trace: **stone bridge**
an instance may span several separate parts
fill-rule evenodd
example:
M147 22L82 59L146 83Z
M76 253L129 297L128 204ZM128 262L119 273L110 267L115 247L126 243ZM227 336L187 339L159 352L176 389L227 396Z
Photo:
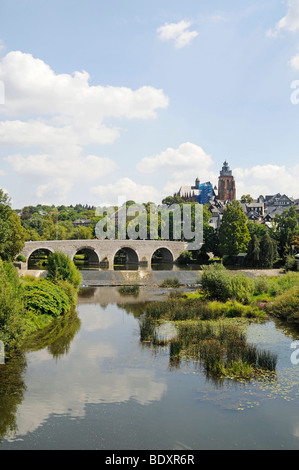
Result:
M175 263L182 252L187 249L188 245L186 242L176 241L136 240L95 240L74 240L36 241L26 242L21 254L27 259L25 270L28 266L28 261L31 255L38 250L44 250L49 253L59 251L67 255L73 260L76 254L83 253L87 255L89 263L96 266L102 263L108 263L109 269L114 270L114 260L117 253L121 250L126 254L126 263L141 264L139 265L150 266L154 254L159 250L162 262L169 263Z

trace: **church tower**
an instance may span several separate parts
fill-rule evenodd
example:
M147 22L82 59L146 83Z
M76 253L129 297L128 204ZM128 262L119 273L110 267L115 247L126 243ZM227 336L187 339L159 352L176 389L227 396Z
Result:
M231 201L236 200L236 187L234 178L232 174L232 169L231 171L229 167L227 161L225 161L223 165L223 167L220 173L218 184L218 199L224 201L230 200Z

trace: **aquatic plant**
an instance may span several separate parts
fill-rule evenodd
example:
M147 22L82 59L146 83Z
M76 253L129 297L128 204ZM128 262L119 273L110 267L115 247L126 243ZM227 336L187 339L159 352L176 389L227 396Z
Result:
M160 287L167 288L176 288L180 286L180 283L178 279L176 278L166 278L160 285Z
M120 294L125 296L130 295L137 296L139 293L140 289L138 285L131 285L133 286L127 285L129 286L123 286L118 289L118 291Z

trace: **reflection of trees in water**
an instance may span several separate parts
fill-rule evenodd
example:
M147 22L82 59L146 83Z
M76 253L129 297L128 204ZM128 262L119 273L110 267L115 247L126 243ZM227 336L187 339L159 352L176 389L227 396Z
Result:
M117 306L122 309L126 311L127 314L133 314L134 318L139 318L145 311L150 302L148 301L143 301L145 302L131 303L117 303Z
M67 354L70 348L70 345L76 334L79 330L81 325L81 321L78 316L76 310L72 310L68 313L58 318L47 327L34 333L28 338L24 347L26 351L35 351L47 348L54 358L57 358L62 355Z
M71 343L81 326L81 322L75 310L53 321L51 325L40 331L33 334L27 339L22 352L18 353L7 362L0 366L0 441L9 434L17 434L16 416L18 407L22 402L26 388L24 380L24 376L27 366L25 352L41 350L47 348L54 358L57 358L68 353Z
M17 356L11 359L5 364L0 366L0 443L2 438L9 433L13 434L17 432L16 421L16 415L18 406L22 403L24 394L26 387L23 379L23 375L27 366L25 356L22 354L18 354Z

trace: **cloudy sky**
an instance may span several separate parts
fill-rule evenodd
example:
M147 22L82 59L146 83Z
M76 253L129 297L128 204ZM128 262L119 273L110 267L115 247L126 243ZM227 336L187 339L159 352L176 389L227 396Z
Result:
M44 2L37 0L0 0L0 186L8 192L16 209L31 204L116 204L123 198L144 202L161 202L162 198L179 190L180 186L193 184L196 178L216 184L224 159L228 160L236 178L238 197L249 192L253 197L280 192L299 199L299 0L209 0L152 0L148 2L137 0L58 0Z

